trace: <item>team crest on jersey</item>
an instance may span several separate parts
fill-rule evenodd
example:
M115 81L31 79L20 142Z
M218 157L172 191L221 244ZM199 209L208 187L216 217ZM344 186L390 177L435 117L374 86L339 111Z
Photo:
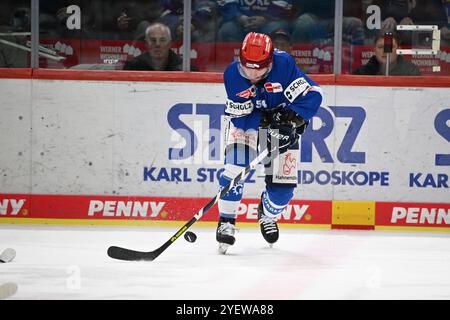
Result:
M247 99L251 98L256 96L256 87L254 85L249 88L243 91L236 94L236 96L241 97Z
M264 85L265 89L267 92L271 92L275 93L282 92L283 90L282 85L279 83L265 83Z

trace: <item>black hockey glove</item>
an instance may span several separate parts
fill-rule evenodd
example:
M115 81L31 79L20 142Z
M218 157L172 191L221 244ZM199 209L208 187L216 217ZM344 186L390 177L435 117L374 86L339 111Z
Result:
M277 124L271 124L268 128L268 134L267 132L268 140L268 145L271 149L278 145L278 150L279 154L286 152L289 148L297 143L299 137L294 130L290 126Z
M308 122L292 111L290 110L286 112L276 112L272 115L268 125L268 145L272 148L278 144L278 150L280 154L284 153L291 147L295 145L298 141L300 135L303 134L308 124Z

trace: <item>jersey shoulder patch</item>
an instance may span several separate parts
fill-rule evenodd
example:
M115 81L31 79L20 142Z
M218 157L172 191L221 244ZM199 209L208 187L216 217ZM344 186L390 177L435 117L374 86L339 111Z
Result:
M284 91L284 94L287 99L292 103L295 99L307 89L311 86L307 80L303 77L299 77L290 83Z

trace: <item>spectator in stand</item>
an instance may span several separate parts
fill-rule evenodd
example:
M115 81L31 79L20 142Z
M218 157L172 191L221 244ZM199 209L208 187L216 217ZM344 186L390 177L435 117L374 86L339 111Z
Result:
M384 51L384 37L385 31L381 31L377 36L375 42L375 55L372 56L366 64L358 68L354 73L357 75L386 75L387 59L387 55ZM399 46L399 39L397 34L393 31L392 51L389 62L389 75L398 76L418 76L421 74L419 68L415 65L401 56L402 55L397 55L396 51Z
M161 23L154 23L147 27L145 34L145 41L148 52L142 54L131 60L127 61L124 65L123 70L129 70L154 71L182 71L182 60L176 53L171 50L172 39L169 27ZM193 67L190 69L194 70L197 68Z
M144 41L146 29L150 24L161 21L161 16L163 8L161 0L122 0L118 2L115 10L117 27L119 31L118 35L120 39L124 39L140 41Z
M192 31L192 42L215 42L217 38L218 20L217 3L212 1L206 0L197 0L194 12L192 14L192 23L194 28Z
M167 25L170 29L173 36L174 40L180 40L177 37L177 29L180 24L182 25L182 20L183 16L184 6L183 0L163 0L163 11L161 15L161 22ZM182 40L182 34L181 37Z
M293 41L297 43L307 44L330 45L334 44L334 26L335 8L334 1L330 0L317 0L313 1L305 0L295 0L294 4L296 11L300 12L299 16L292 23L292 33ZM356 17L347 16L344 11L343 26L343 42L349 44L360 45L364 43L364 30L362 20Z
M198 0L192 2L191 39L192 42L216 42L217 20L217 6L215 2L208 0ZM164 0L165 11L161 14L161 20L164 24L168 25L172 33L174 41L182 41L184 29L183 22L183 15L184 7L183 0Z
M224 42L241 42L246 34L251 31L269 34L276 30L281 28L288 29L288 23L292 10L291 0L281 1L270 0L262 2L254 2L250 5L243 1L222 0L224 1L218 1L218 10L222 18L222 21L218 31L218 40Z
M449 10L450 2L447 0L447 2L440 0L416 0L417 4L415 8L411 11L411 19L413 24L420 25L437 25L441 31L441 40L445 46L445 39L449 40L449 30L448 28L450 21L448 17L448 12L445 10ZM418 39L412 38L412 45L415 46L416 44L421 46L424 45L427 47L431 47L431 34L424 34L424 37L418 37Z
M40 38L71 38L80 37L80 32L84 32L87 27L85 23L87 19L88 6L90 2L89 0L53 0L51 1L40 1L39 8L39 26ZM71 30L67 28L67 20L71 13L67 13L67 8L72 5L77 5L81 10L81 16L82 26L80 30L75 29Z
M381 29L388 31L395 31L398 24L399 25L438 25L443 35L448 31L448 26L449 22L446 13L446 0L391 0L387 1L381 0L377 0L372 3L377 5L381 8L382 20ZM403 44L414 45L418 44L414 37L419 34L411 31L401 31L399 34L400 39Z
M0 32L5 34L0 36L0 39L4 41L0 43L0 68L24 68L29 67L28 52L26 49L26 43L29 36L9 35L9 33L24 32L30 32L31 26L30 3L25 1L15 1L9 0L1 5L4 10L0 10Z
M275 48L279 50L284 51L292 55L292 45L290 36L286 30L282 29L276 29L270 36L272 40L273 46Z
M0 10L0 32L10 31L11 25L11 12L13 12L16 6L13 0L3 0L2 3L2 10Z
M273 32L270 36L272 40L273 46L275 48L279 50L284 51L290 54L295 60L298 67L302 69L303 72L308 73L309 69L305 66L303 66L299 63L299 59L295 58L293 54L293 50L291 38L289 34L286 30L282 29L277 29L277 30Z
M447 46L448 45L450 45L450 0L442 0L442 4L444 9L445 15L445 17L447 22L443 27L442 25L441 34L441 41L443 41L443 44Z
M412 24L411 20L410 15L412 11L416 6L416 0L377 0L373 2L381 8L382 22L381 29L388 31L395 31L397 24Z
M117 16L114 15L114 7L112 1L114 0L90 0L88 5L82 8L82 11L88 11L83 13L85 16L82 22L82 28L84 32L86 39L92 39L113 40L118 38L117 25Z

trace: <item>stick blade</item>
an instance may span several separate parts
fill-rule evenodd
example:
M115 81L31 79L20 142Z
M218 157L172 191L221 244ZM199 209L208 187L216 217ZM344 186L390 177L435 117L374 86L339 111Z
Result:
M153 261L158 255L160 255L155 252L142 252L124 248L115 246L110 246L112 247L109 247L107 252L108 256L114 259L128 261Z

